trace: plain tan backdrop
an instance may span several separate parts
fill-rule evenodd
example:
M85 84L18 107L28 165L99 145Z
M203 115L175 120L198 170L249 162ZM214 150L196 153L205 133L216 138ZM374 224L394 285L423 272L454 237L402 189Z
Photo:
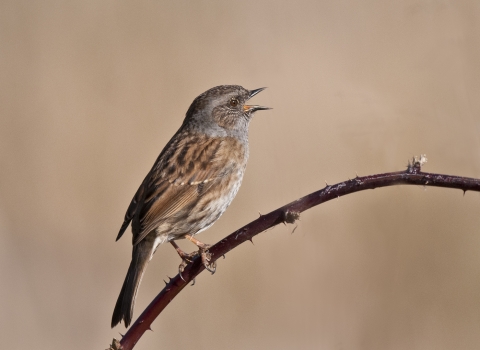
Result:
M253 102L275 108L256 115L250 127L251 156L242 188L224 217L198 238L211 244L258 216L312 191L355 176L403 169L411 156L425 153L429 160L424 170L480 178L480 4L479 0L335 1L136 1L2 1L0 5L0 340L4 349L104 349L124 328L109 329L111 314L131 258L131 230L116 244L115 239L129 201L165 144L180 125L190 102L205 89L222 84L238 84L250 89L268 86ZM476 349L480 346L480 194L446 189L400 186L349 195L305 212L292 235L293 225L275 227L220 259L216 275L203 274L169 305L136 347L142 349ZM163 279L176 273L180 260L171 246L161 246L144 276L136 305L135 318L163 286ZM193 251L193 245L181 241L181 247Z

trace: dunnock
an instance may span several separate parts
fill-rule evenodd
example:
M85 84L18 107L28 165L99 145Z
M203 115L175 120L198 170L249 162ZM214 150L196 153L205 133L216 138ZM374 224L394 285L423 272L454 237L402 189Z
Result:
M182 273L184 266L198 253L188 254L183 252L173 240L187 238L197 245L204 265L212 274L215 270L215 264L210 262L209 246L195 239L193 236L209 228L225 211L237 193L241 184L249 154L248 143L248 125L255 111L270 109L266 107L244 104L252 97L264 89L247 90L240 86L224 85L215 87L199 95L192 103L180 128L164 148L134 196L127 210L123 224L118 235L117 240L122 236L131 221L132 222L133 244L132 259L112 316L112 328L123 320L127 328L131 322L135 300L139 285L148 263L160 244L170 242L175 248L182 259L179 269Z

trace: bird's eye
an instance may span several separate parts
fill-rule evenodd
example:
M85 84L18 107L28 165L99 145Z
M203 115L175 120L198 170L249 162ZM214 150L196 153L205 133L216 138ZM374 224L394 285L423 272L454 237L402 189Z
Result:
M231 107L235 107L238 106L239 102L236 98L232 98L229 103Z

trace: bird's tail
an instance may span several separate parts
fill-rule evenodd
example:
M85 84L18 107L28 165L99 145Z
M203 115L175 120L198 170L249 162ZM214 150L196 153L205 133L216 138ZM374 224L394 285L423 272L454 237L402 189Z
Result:
M146 238L133 247L132 258L127 274L113 312L111 327L114 327L123 320L126 328L131 323L136 296L144 273L153 253L153 248Z

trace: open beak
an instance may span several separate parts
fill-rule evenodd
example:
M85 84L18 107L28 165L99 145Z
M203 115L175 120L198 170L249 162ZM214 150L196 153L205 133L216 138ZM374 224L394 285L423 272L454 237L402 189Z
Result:
M255 105L244 105L243 108L244 112L247 113L252 113L258 110L268 110L272 108L266 107ZM251 98L265 89L267 88L265 87L257 89L254 90L251 90L248 98L250 99Z

